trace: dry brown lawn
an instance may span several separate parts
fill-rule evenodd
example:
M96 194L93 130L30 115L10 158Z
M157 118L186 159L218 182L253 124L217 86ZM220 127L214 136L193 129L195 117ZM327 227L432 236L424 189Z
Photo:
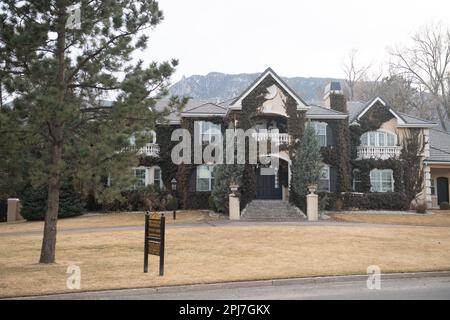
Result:
M58 235L57 252L57 265L37 265L42 236L34 235L0 235L0 296L4 297L67 292L66 285L68 265L75 264L81 267L81 291L93 290L147 287L186 284L328 275L365 274L369 265L379 265L383 272L396 272L450 270L450 227L425 227L368 225L354 226L235 226L180 228L167 229L166 272L164 278L157 275L158 266L157 257L151 256L149 274L143 274L143 231L117 231L79 234L67 232Z
M334 213L329 215L336 221L357 222L387 224L405 225L428 226L441 226L450 227L450 210L446 211L437 210L430 214L421 215L419 214L406 214L402 215L396 214L361 214L348 212L346 213Z
M78 228L99 228L125 226L142 226L144 223L144 212L123 212L119 213L114 213L91 215L86 215L77 217L58 220L58 230L66 230ZM204 221L211 220L223 219L223 217L211 217L207 211L178 211L177 213L176 220L173 220L172 213L166 215L166 224ZM4 232L16 232L39 231L43 230L44 223L41 221L34 222L21 221L13 223L0 223L0 234Z

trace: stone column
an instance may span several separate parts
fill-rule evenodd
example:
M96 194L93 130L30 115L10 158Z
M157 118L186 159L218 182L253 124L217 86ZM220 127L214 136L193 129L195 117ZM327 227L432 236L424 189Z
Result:
M20 214L20 200L16 198L9 198L7 202L8 203L7 210L7 222L11 222L19 220L23 220L23 218Z
M432 208L431 188L432 181L431 180L431 170L429 165L424 165L424 192L423 190L426 205L428 210Z
M307 200L307 213L308 221L317 221L319 220L318 203L318 195L313 192L315 191L311 190L311 193L306 196Z
M234 194L235 193L231 193L229 196L229 219L232 220L240 220L240 200L239 196Z

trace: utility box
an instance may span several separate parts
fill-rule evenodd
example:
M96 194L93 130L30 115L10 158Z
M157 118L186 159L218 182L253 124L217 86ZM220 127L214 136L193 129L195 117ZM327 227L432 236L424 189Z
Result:
M10 222L24 220L22 216L20 214L20 200L17 198L9 198L7 201L8 204L7 209L7 222Z

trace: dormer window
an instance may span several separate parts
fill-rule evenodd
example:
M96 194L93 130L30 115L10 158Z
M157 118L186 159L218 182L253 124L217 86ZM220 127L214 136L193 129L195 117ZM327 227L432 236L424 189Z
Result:
M384 147L392 146L396 146L397 138L395 134L389 132L383 131L369 131L371 132L367 132L362 135L360 140L361 142L361 146Z

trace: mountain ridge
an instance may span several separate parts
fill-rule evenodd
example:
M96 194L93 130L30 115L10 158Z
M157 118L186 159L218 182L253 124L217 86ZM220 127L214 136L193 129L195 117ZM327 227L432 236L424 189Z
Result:
M188 77L184 77L179 81L175 83L169 88L169 92L174 95L184 96L188 96L194 99L216 100L217 102L229 99L237 96L251 84L261 73L248 73L230 74L212 71L205 75L192 75ZM344 81L343 79L328 77L281 77L299 96L309 102L322 101L325 86L331 81Z

